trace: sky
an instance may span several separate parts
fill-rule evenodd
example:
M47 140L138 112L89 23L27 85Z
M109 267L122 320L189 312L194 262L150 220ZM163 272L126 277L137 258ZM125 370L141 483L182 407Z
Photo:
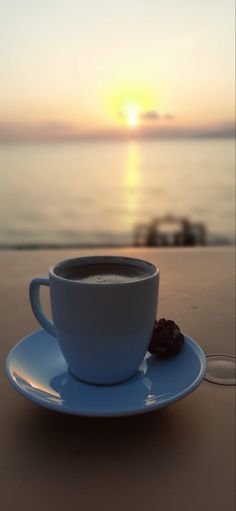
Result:
M234 101L235 74L234 61L235 46L234 41L234 0L106 0L4 0L0 1L0 140L31 140L72 139L82 137L106 137L202 134L232 134L235 106Z

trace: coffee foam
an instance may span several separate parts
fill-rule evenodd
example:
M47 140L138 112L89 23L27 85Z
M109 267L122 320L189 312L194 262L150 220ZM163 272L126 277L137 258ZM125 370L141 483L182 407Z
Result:
M134 264L120 263L112 263L109 262L105 263L94 263L83 265L71 265L60 270L59 275L60 276L66 279L94 284L100 284L119 283L132 281L147 277L150 273L142 267Z

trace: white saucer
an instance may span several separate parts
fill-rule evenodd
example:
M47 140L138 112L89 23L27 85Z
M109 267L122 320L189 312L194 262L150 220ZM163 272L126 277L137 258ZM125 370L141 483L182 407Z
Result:
M57 411L77 415L102 417L131 415L149 412L168 405L183 397L194 390L201 382L205 374L206 366L205 355L196 342L186 335L184 346L180 354L173 358L165 360L161 360L147 353L144 360L135 376L126 382L117 385L107 386L96 386L83 383L71 375L60 349L56 338L51 336L42 329L26 337L13 348L7 358L6 367L8 378L15 389L27 398L40 405Z

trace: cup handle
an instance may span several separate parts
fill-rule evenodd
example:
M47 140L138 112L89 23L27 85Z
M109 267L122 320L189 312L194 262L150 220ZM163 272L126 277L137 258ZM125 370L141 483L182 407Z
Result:
M49 288L49 278L45 278L41 277L43 278L36 278L31 281L30 286L29 292L30 294L30 299L32 310L36 318L42 327L50 334L56 337L56 333L55 328L53 324L45 315L42 309L39 292L40 290L40 285L48 286Z

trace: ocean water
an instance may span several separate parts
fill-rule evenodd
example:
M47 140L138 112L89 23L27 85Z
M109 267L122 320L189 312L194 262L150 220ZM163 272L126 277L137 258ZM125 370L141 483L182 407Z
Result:
M19 144L0 144L0 246L13 246L59 244L133 244L133 229L136 224L149 222L152 218L170 214L187 217L194 222L205 222L208 235L208 241L217 243L232 242L234 238L235 179L234 170L234 141L230 139L169 140L114 142L91 142Z

